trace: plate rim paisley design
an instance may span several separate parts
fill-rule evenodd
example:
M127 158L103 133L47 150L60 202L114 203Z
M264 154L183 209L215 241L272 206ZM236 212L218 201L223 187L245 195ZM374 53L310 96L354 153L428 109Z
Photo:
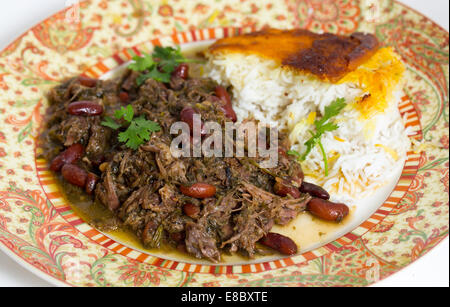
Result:
M31 191L19 188L16 182L0 194L0 231L3 224L12 223L2 213L2 208L8 212L14 211L9 201L15 199L17 207L29 200L33 205L24 206L23 211L37 210L37 214L31 215L29 228L36 227L40 237L34 238L39 248L35 252L43 254L50 263L29 257L30 247L18 246L17 237L0 235L0 248L15 260L34 273L53 283L60 285L89 285L98 286L121 285L166 285L175 286L198 285L206 286L239 285L264 285L265 281L270 279L270 286L283 285L283 278L290 276L299 285L367 285L379 279L370 277L371 269L380 263L365 261L363 269L354 276L350 274L307 274L308 270L301 271L314 261L333 263L333 257L344 257L356 246L365 244L364 235L369 232L388 231L393 226L391 221L384 225L385 220L407 195L411 188L416 188L416 176L423 162L423 154L410 151L401 176L396 187L389 197L372 216L355 229L332 242L306 253L273 261L243 265L210 265L186 263L164 259L146 254L123 245L102 234L87 224L74 213L56 186L54 177L47 169L45 162L36 158L34 170L41 189ZM193 27L187 31L178 31L168 35L152 35L148 41L127 47L84 68L80 73L92 77L98 77L129 60L134 55L151 50L154 45L172 45L225 37L250 32L261 27L260 26L221 26L201 28ZM67 262L60 261L64 256L71 253L71 249L90 249L77 239L80 236L99 246L104 256L84 254L77 260L85 262L90 266L90 276L81 277L70 271ZM419 139L423 137L419 111L409 95L405 95L399 107L402 115L407 114L406 125L411 127L416 133L412 138ZM23 37L55 19L71 9L67 8L45 20L21 36L0 53L0 60ZM124 273L113 282L108 282L110 273L103 268L106 263L123 262L119 267ZM378 268L382 279L402 268L387 262L383 264L388 269ZM286 0L286 8L310 4L308 0ZM385 2L426 17L402 4L387 0ZM158 11L160 15L169 14L170 8L161 4ZM132 276L135 271L146 276L144 281ZM32 111L39 113L41 108L41 99ZM445 235L438 238L433 247L448 235L448 226ZM260 274L261 278L252 279L248 274ZM58 248L64 244L66 248L63 252L57 253ZM448 194L448 163L447 161L446 186ZM44 215L44 222L38 223L39 214ZM90 4L103 2L94 0L82 2ZM65 231L72 235L60 235L59 231ZM57 223L53 221L56 215L60 219ZM48 234L51 238L50 243L46 242ZM414 221L408 221L408 225L413 225ZM380 238L381 245L386 238ZM196 279L205 280L200 284ZM445 167L443 181L445 187ZM25 180L21 186L26 188ZM80 50L86 46L77 46ZM116 255L120 255L120 259L115 259ZM46 225L46 229L38 228ZM64 229L71 226L72 230ZM439 29L445 32L438 24ZM9 85L4 84L3 89Z

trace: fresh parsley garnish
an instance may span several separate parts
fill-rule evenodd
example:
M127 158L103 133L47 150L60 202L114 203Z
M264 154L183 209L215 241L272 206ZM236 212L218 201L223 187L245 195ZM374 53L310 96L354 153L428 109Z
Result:
M328 131L332 131L337 130L339 126L335 123L328 121L333 117L339 114L347 105L344 98L338 98L332 102L329 106L325 107L325 111L323 117L319 120L314 120L315 132L310 130L308 131L311 135L311 138L307 140L304 144L306 147L305 153L301 154L294 150L290 150L286 153L296 156L299 161L304 161L313 148L318 145L320 150L323 157L324 164L325 176L328 176L328 161L324 147L321 141L321 138L324 133Z
M118 137L119 141L124 143L128 147L135 150L139 148L140 145L149 140L152 132L158 132L161 128L158 123L148 120L142 115L134 119L134 111L131 105L127 105L127 107L121 107L121 109L115 111L114 116L118 120L122 118L129 123L128 128L124 131L119 133ZM116 122L113 118L109 117L105 117L105 120L100 123L104 126L111 128L115 130L119 129L122 125Z
M152 54L146 54L142 56L137 56L133 57L133 62L128 67L129 69L140 72L146 72L137 78L137 83L140 87L147 79L153 79L160 82L166 83L170 82L171 75L181 63L197 62L199 61L185 58L182 54L179 45L177 48L156 46Z

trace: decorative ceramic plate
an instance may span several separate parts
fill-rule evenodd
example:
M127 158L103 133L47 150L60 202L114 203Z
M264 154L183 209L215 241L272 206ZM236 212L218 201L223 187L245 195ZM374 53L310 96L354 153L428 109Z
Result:
M449 145L448 82L449 40L448 32L420 14L394 1L352 0L329 1L325 0L217 0L213 1L149 0L89 0L56 14L25 33L0 53L0 248L38 275L58 285L89 286L365 286L391 275L421 257L448 235L449 219ZM134 55L149 51L156 45L183 45L207 41L251 31L267 25L279 28L297 27L343 34L358 31L372 32L383 42L394 47L407 66L406 81L400 112L407 117L406 125L416 133L410 137L422 144L411 151L398 179L369 208L353 218L351 228L322 244L293 257L238 263L213 265L204 262L186 261L153 254L98 231L83 221L65 200L45 162L35 157L37 130L46 106L45 93L61 79L83 73L88 76L99 77L127 61Z

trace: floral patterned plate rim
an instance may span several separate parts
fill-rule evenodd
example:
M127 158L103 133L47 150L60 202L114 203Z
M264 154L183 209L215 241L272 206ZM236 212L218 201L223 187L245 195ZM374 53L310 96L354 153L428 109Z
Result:
M448 33L427 18L395 1L350 0L344 1L294 0L274 1L264 0L202 1L152 0L93 0L85 1L52 16L21 36L0 54L0 187L0 247L16 260L34 272L59 285L94 286L364 286L391 275L423 255L448 235ZM84 223L66 203L42 161L35 159L35 137L45 106L44 93L62 78L82 73L93 76L99 76L127 60L134 54L149 50L156 44L176 44L234 35L267 25L280 28L301 27L316 31L343 33L366 31L375 33L379 38L395 48L407 65L408 69L400 111L407 114L407 122L416 132L415 139L421 142L414 151L410 152L398 184L390 196L372 216L351 232L324 246L298 256L268 262L235 266L196 265L154 257L115 242Z

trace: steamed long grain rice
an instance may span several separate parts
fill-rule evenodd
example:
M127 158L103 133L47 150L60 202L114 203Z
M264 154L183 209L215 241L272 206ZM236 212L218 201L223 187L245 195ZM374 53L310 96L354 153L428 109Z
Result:
M279 129L287 131L292 145L292 149L302 153L305 149L304 142L310 138L309 130L313 130L313 119L322 115L326 106L336 99L343 97L349 105L333 120L340 126L337 130L325 133L321 140L327 154L329 166L329 175L325 177L323 157L319 148L315 147L302 164L307 180L321 185L335 195L334 199L360 199L388 182L394 172L403 165L410 142L398 109L400 94L398 90L387 96L390 98L384 111L364 116L359 109L354 107L354 102L368 93L354 82L345 82L338 84L329 83L312 76L285 69L273 61L256 56L236 53L210 55L207 70L207 75L223 85L232 86L233 98L233 106L239 120L251 117L268 124L276 125Z

